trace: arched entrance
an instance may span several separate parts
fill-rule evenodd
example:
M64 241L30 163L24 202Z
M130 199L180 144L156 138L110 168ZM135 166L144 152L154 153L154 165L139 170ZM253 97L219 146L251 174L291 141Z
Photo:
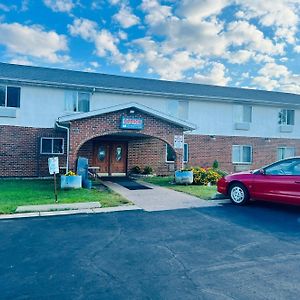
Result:
M173 147L165 141L156 137L138 133L125 133L115 133L94 137L86 141L78 148L77 155L87 157L89 161L90 168L100 176L126 176L133 168L138 167L142 170L146 167L150 166L155 174L166 175L175 170L176 153L174 149L172 148L175 154L174 161L172 162L166 160L166 145Z

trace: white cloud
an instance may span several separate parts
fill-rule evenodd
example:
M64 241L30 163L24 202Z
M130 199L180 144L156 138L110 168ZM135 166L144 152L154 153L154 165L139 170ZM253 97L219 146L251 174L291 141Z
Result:
M239 51L228 53L227 53L226 57L230 63L237 64L243 64L245 63L255 55L254 52L247 50L237 50Z
M200 83L216 85L222 86L226 86L231 79L230 77L226 76L226 71L227 71L224 65L220 63L216 62L212 62L214 63L211 63L211 67L210 71L205 74L199 72L194 74L194 81Z
M296 45L294 48L294 52L299 53L300 53L300 45Z
M268 78L264 76L257 76L252 80L253 84L260 88L264 90L268 90L270 91L274 90L274 89L279 87L279 84L277 80Z
M279 65L275 63L268 63L259 70L258 74L262 75L266 77L275 78L279 78L285 76L286 76L290 73L289 72L287 67L283 65Z
M52 9L55 12L70 12L75 6L74 2L71 0L44 0L44 4L48 7Z
M137 16L132 13L130 8L125 6L122 6L118 12L118 13L113 16L113 17L116 21L120 23L120 25L124 28L128 28L133 26L139 24L140 20Z
M129 52L126 54L121 53L118 48L119 38L106 29L99 29L98 24L90 20L81 18L82 19L74 19L73 24L68 26L69 32L74 36L79 36L85 40L94 43L95 47L95 54L100 57L104 57L109 59L112 62L120 65L121 69L128 72L135 72L139 64L139 60L136 58Z
M14 64L23 65L33 65L35 64L26 57L16 57L12 59L11 58L10 63Z
M0 4L0 10L5 11L3 12L8 12L12 10L16 10L17 7L14 5L8 5L1 3Z
M54 63L62 61L66 61L70 58L66 55L63 55L60 53L68 50L67 40L65 36L57 34L55 31L45 31L42 27L38 26L30 26L22 25L18 23L0 23L0 36L5 36L6 38L0 40L0 44L4 45L10 53L15 54L32 56L33 57L43 59L48 61Z

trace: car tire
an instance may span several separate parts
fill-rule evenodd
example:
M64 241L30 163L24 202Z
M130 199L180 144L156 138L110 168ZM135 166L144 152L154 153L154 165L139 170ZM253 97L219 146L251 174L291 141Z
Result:
M250 198L249 193L247 189L243 184L239 183L233 183L230 187L229 191L229 195L231 200L233 204L238 205L246 205L249 201Z

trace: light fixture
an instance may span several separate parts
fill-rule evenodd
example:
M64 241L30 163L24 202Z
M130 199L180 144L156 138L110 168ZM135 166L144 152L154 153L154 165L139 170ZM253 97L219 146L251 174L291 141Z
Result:
M135 112L135 110L134 109L130 109L129 112L130 114L134 114Z
M213 140L216 140L216 137L213 135L208 136Z

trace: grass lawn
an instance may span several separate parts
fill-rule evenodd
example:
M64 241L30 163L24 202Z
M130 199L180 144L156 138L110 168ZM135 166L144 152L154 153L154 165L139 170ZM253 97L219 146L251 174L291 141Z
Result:
M172 184L173 180L173 177L169 176L170 177L148 177L141 179L143 180L150 183L182 192L193 195L202 199L212 199L215 195L217 192L217 187L215 186L211 186L189 185L178 185Z
M0 180L0 213L12 213L16 211L17 206L24 205L47 204L53 204L54 202L53 180L26 180L13 179L9 180ZM58 190L58 199L59 203L71 203L82 202L99 201L103 207L107 207L116 206L129 203L128 201L119 195L106 188L99 189L89 189Z

